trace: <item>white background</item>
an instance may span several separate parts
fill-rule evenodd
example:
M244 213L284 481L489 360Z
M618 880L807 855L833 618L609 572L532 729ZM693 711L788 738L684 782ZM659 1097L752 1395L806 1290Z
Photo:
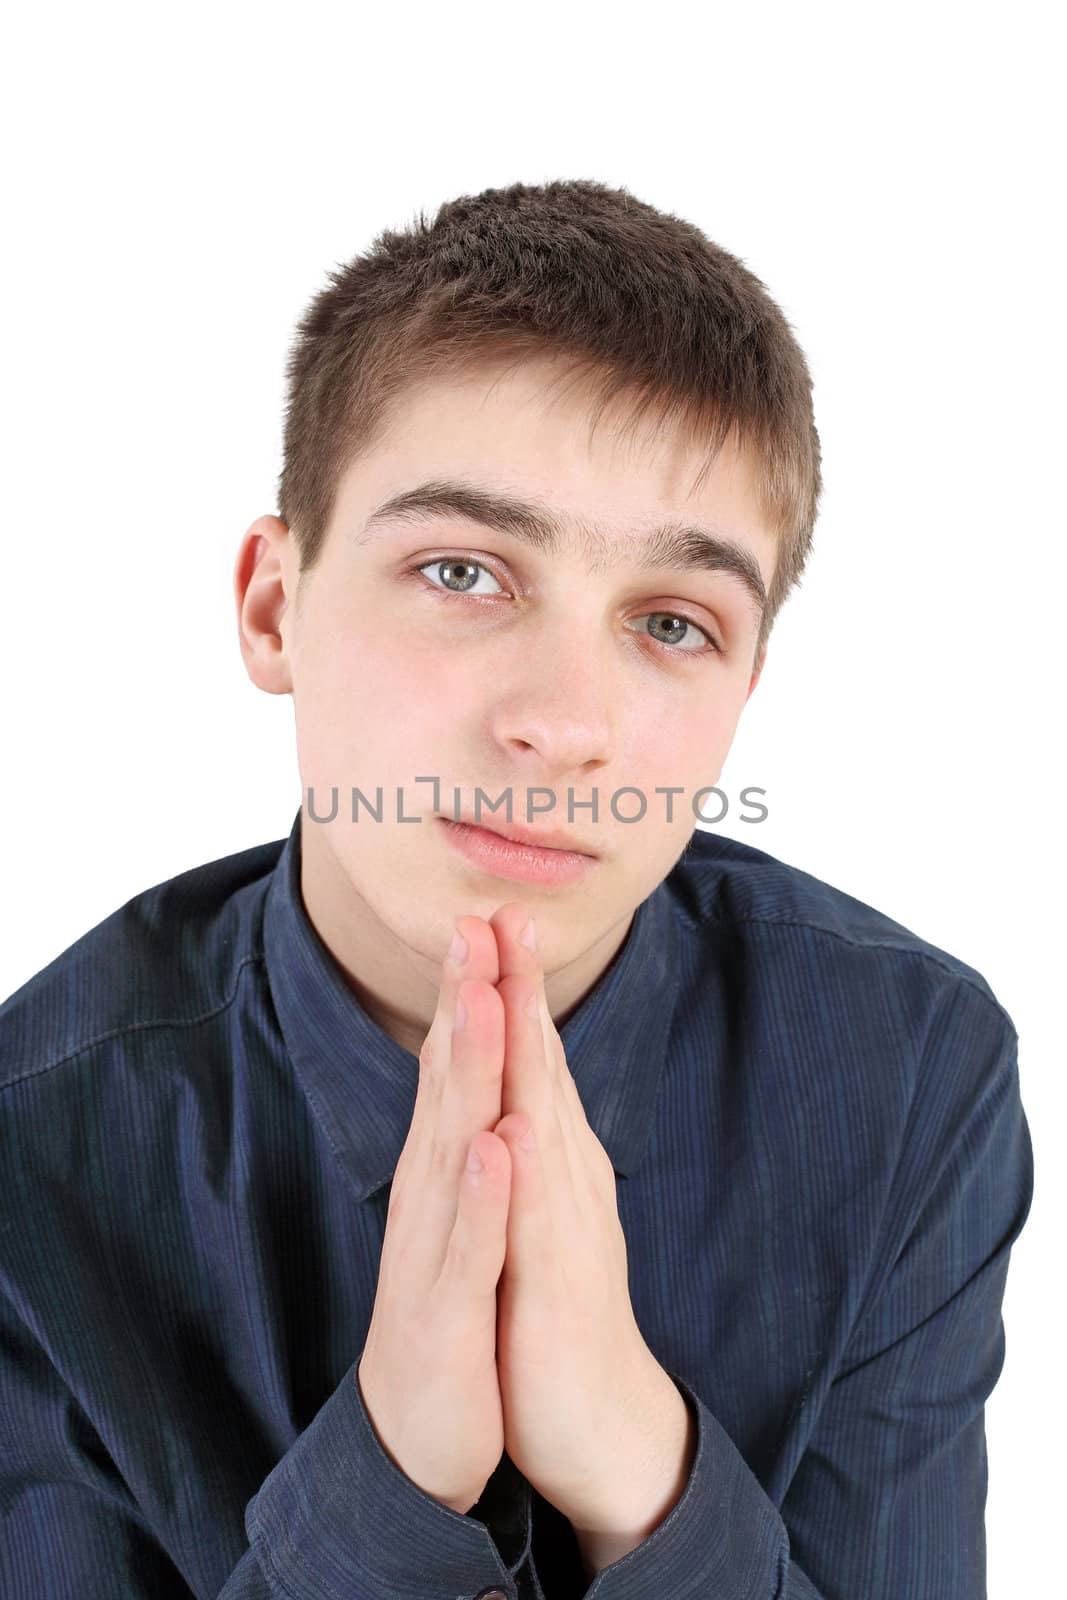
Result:
M1063 127L1051 111L1062 87L1051 5L893 7L656 5L627 17L610 6L402 8L388 26L352 6L26 7L4 41L3 472L4 905L0 992L7 994L127 898L182 869L288 832L299 801L290 700L257 692L238 657L230 573L246 525L276 506L285 355L294 322L331 267L450 197L520 180L591 176L693 221L757 272L792 323L812 365L826 488L809 571L775 626L765 675L744 715L722 781L732 799L747 782L767 788L768 821L720 827L864 899L982 971L1015 1021L1037 1169L1036 1202L1008 1273L1006 1369L987 1410L991 1600L1059 1591L1063 1388L1053 1353L1062 1338L1063 1105L1060 611L1063 605L1064 255L1058 229Z

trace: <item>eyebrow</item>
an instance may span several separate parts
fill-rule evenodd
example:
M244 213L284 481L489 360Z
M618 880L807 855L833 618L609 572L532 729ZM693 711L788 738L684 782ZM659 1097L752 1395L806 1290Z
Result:
M371 513L354 543L365 544L369 536L392 525L433 518L462 517L511 536L544 553L557 554L571 542L571 529L577 533L577 542L590 573L606 572L619 565L620 558L631 560L639 571L666 568L682 571L712 571L732 576L744 589L758 619L768 603L759 563L744 545L721 529L674 523L663 525L646 534L632 535L621 543L573 517L568 524L550 509L473 484L437 478L392 495Z

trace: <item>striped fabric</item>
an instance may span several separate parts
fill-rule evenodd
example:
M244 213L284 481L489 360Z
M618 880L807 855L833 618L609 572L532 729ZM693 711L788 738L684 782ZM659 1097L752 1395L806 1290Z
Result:
M697 1453L681 1499L641 1545L585 1582L571 1526L503 1457L478 1504L462 1517L423 1493L385 1454L362 1403L356 1373L373 1305L391 1178L413 1114L418 1061L369 1019L309 921L300 896L300 812L288 837L203 865L141 893L80 939L0 1006L0 1594L7 1600L462 1600L496 1590L516 1600L980 1600L985 1594L985 1406L1005 1357L1001 1306L1010 1251L1032 1196L1032 1148L1019 1096L1015 1027L980 974L859 901L758 850L699 829L667 879L639 906L619 955L559 1032L589 1121L614 1163L637 1324L696 1419Z

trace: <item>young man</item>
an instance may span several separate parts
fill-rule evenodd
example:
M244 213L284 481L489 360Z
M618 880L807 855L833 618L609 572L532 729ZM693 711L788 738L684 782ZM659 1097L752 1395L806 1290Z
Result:
M0 1592L12 1598L214 1596L227 1600L453 1600L457 1597L970 1600L984 1594L985 1403L1002 1367L1004 1274L1033 1186L1012 1023L980 974L859 901L758 850L695 828L762 668L772 622L804 566L820 490L819 450L804 355L758 279L688 224L590 181L464 197L336 272L303 319L292 357L280 510L249 527L234 570L241 651L254 684L293 697L302 801L288 838L195 868L138 896L86 935L0 1008L5 1206L0 1238Z

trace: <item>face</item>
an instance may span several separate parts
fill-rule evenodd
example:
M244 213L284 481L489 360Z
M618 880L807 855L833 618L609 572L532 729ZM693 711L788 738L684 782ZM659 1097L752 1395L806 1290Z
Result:
M769 588L777 548L757 509L753 463L727 444L696 493L690 489L702 460L680 436L620 438L608 411L590 440L588 398L548 386L561 373L556 358L537 358L511 370L490 367L422 384L403 399L387 435L342 478L320 560L297 593L298 555L288 529L276 517L259 518L246 534L235 572L242 650L251 678L269 693L292 693L302 794L303 895L311 920L380 1023L416 1053L434 1012L441 962L459 914L489 917L505 902L521 898L536 916L549 1005L563 1021L622 946L635 909L672 869L696 826L692 798L719 778L741 712L758 677L753 660L760 615L744 583L731 571L641 566L642 545L662 523L711 525L747 553ZM414 512L365 532L371 513L391 496L444 478L538 505L563 523L562 543L550 550L463 514ZM565 834L590 856L574 879L524 880L515 862L473 853L474 836L443 819L474 816L477 788L492 801L510 793L513 826ZM490 811L482 799L481 818L490 829L509 827L506 808ZM352 821L352 788L382 809L378 823L363 804ZM674 786L672 821L664 789Z

